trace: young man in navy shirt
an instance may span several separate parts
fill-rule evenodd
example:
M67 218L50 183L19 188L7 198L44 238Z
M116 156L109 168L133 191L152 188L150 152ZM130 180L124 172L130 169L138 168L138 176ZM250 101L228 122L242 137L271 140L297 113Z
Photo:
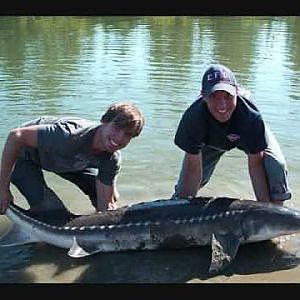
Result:
M291 193L288 187L286 161L275 138L263 120L259 111L249 99L243 95L242 90L238 85L235 77L231 70L222 64L212 64L205 72L202 79L202 88L200 98L190 105L183 115L178 126L174 141L177 146L185 152L180 174L173 197L178 198L186 198L195 197L199 189L208 182L221 156L227 151L237 148L245 152L248 158L248 168L255 195L258 201L270 202L282 205L283 201L291 198Z

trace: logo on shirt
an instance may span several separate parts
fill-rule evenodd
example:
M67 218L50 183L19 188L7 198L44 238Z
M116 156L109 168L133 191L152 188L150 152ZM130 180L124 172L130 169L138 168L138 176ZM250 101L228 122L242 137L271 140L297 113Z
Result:
M228 140L232 142L236 141L240 139L240 135L232 133L230 134L229 134L226 136Z

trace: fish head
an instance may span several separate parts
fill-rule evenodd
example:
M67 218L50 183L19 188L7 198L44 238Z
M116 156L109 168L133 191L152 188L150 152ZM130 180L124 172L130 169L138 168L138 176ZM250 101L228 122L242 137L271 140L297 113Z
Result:
M284 235L300 232L300 211L277 205L269 203L265 204L252 207L247 211L246 211L241 219L241 223L243 235L246 242L255 242L259 241L268 240L279 236Z

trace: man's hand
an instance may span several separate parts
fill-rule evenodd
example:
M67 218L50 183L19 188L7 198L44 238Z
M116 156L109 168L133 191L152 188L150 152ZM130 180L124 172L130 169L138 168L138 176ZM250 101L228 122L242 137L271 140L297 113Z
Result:
M98 213L102 213L106 211L116 210L118 207L116 203L117 202L109 202L108 205L107 209L102 210L98 209L96 209L97 214Z
M108 210L116 210L118 207L117 203L114 201L113 202L109 202L108 205Z
M119 197L119 194L115 185L116 184L110 185L106 185L101 182L98 180L96 180L97 201L97 204L96 211L100 212L100 211L104 212L107 210L113 210L117 209L117 205L116 203Z
M0 214L5 214L6 210L11 202L13 202L14 198L10 191L6 191L8 192L1 192L0 195Z

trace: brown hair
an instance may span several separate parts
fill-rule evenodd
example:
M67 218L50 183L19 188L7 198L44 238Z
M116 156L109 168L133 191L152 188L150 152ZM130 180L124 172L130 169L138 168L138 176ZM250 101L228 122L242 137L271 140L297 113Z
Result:
M116 103L109 106L107 110L101 118L101 122L104 123L114 122L119 129L124 129L127 133L134 137L138 136L143 128L145 122L142 114L140 110L136 106L131 103L127 103L123 102L124 103Z

